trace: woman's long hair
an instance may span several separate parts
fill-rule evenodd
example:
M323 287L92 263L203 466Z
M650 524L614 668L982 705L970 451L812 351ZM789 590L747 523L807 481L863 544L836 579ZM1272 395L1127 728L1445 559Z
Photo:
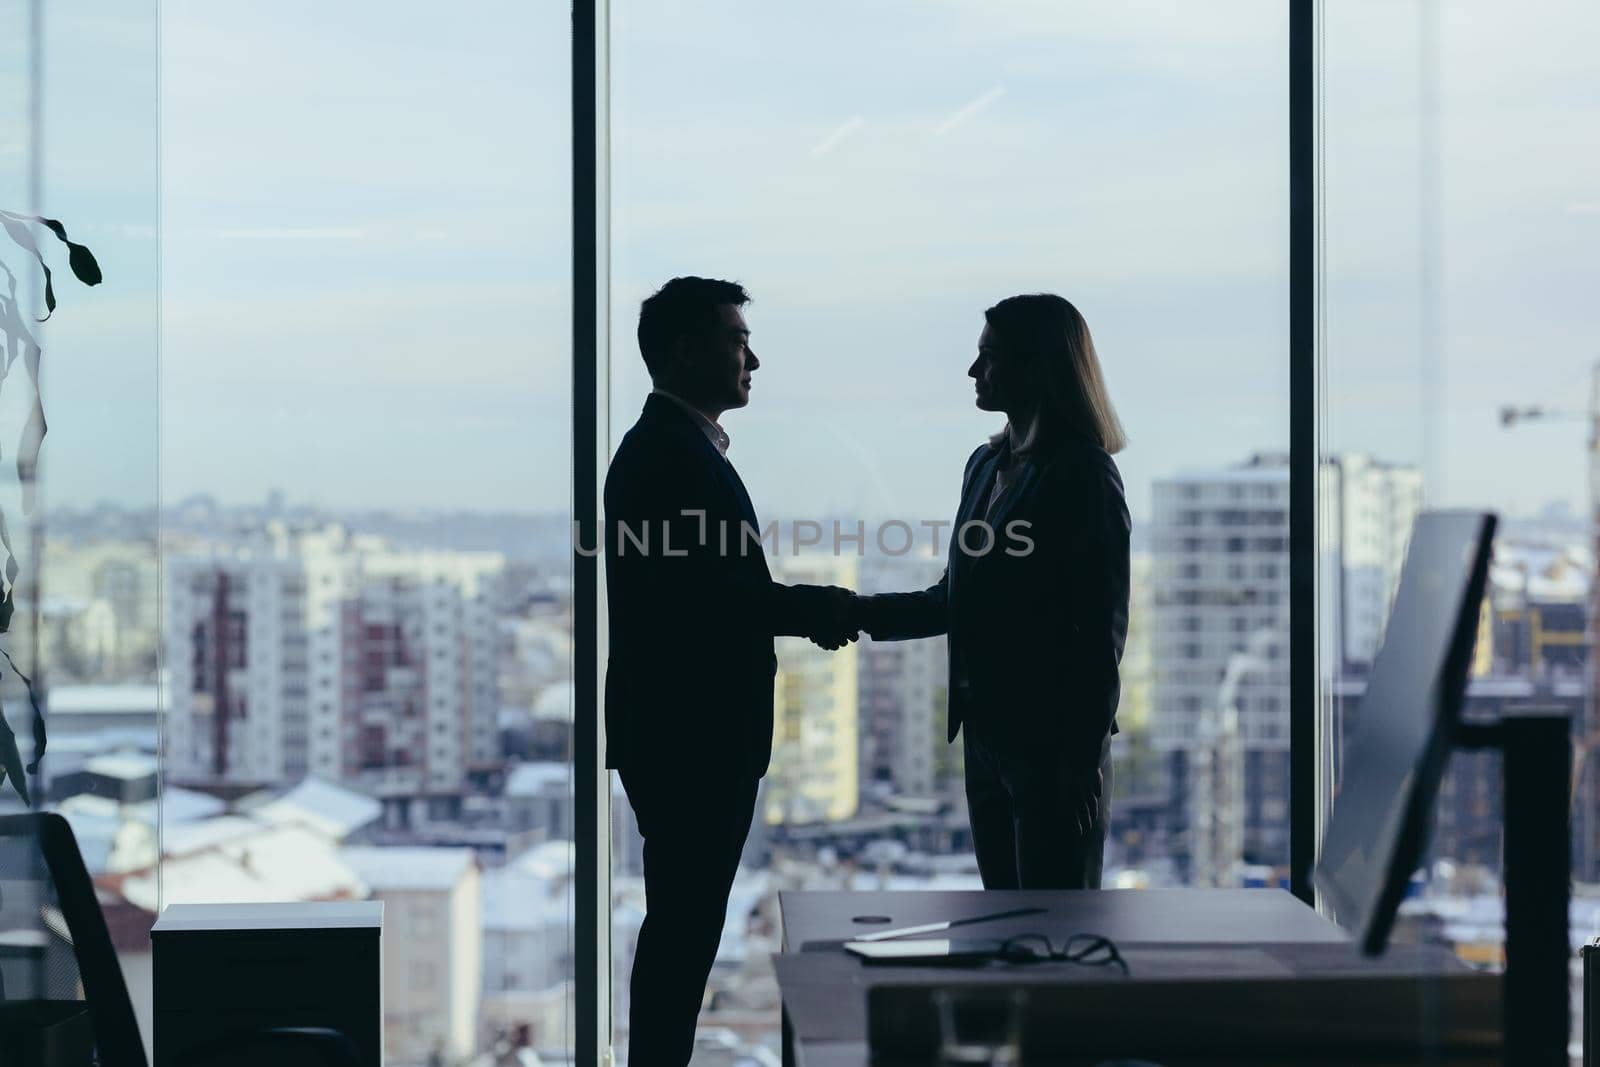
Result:
M1086 320L1068 300L1052 294L1030 294L1006 298L987 310L984 315L1004 357L1027 376L1038 394L1038 404L1028 426L1009 427L1019 435L1018 451L1027 452L1067 434L1085 437L1113 455L1126 445L1126 436L1111 401Z

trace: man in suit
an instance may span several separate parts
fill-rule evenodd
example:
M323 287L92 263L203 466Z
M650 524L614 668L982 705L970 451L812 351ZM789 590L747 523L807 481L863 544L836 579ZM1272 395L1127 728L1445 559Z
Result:
M655 388L613 457L604 491L610 646L606 688L607 766L617 770L643 835L647 912L638 937L632 976L629 1054L631 1067L683 1066L691 1057L696 1020L724 922L727 900L772 748L775 634L804 636L831 650L852 640L853 594L837 587L789 586L773 582L760 544L760 527L744 485L726 456L730 439L719 422L724 412L747 405L757 360L742 312L750 297L737 283L684 276L670 281L641 305L637 340Z

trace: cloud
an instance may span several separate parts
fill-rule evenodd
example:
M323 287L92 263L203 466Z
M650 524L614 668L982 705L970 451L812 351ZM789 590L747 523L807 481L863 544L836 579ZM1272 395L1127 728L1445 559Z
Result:
M960 108L951 114L936 126L933 132L935 136L942 137L959 127L1000 99L1007 92L1003 86L996 86Z
M352 226L290 227L235 227L214 229L207 236L224 240L277 240L300 241L344 240L360 240L365 238L368 232L365 228Z
M861 130L866 124L865 119L859 115L855 115L832 131L810 150L811 157L820 157L829 153L839 144Z

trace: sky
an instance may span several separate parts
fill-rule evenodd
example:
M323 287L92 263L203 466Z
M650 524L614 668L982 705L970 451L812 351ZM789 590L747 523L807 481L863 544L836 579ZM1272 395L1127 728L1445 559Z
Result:
M756 297L747 313L762 362L750 408L727 415L734 459L763 515L937 518L953 513L963 459L996 421L973 409L966 375L986 306L1017 291L1059 291L1086 314L1131 444L1119 458L1136 522L1148 512L1152 480L1287 447L1287 15L1277 0L1061 2L1055 0L663 4L614 0L612 27L612 435L632 422L647 386L631 336L638 300L675 273L740 278ZM569 72L566 4L483 1L440 19L434 4L164 0L160 16L100 0L48 16L44 171L46 206L94 238L108 282L70 293L51 328L46 479L60 502L176 500L203 491L229 501L259 500L272 488L326 507L562 511L569 497ZM1507 402L1584 407L1600 320L1600 142L1591 135L1600 105L1599 8L1579 0L1439 3L1429 37L1417 3L1343 0L1328 6L1324 58L1327 444L1425 465L1431 501L1525 513L1585 494L1582 418L1501 431L1494 415Z

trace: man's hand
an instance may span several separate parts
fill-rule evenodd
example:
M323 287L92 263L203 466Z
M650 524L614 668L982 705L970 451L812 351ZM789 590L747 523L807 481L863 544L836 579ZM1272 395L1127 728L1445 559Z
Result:
M859 631L870 638L876 637L872 632L878 613L873 610L874 597L862 597L858 595L854 599L854 622Z
M818 646L830 651L837 650L858 639L859 629L857 597L851 590L831 586L824 589L825 607L815 632L807 635Z
M1086 770L1070 768L1065 772L1064 788L1068 810L1080 835L1087 835L1101 809L1101 801L1104 785L1101 769L1097 766Z

